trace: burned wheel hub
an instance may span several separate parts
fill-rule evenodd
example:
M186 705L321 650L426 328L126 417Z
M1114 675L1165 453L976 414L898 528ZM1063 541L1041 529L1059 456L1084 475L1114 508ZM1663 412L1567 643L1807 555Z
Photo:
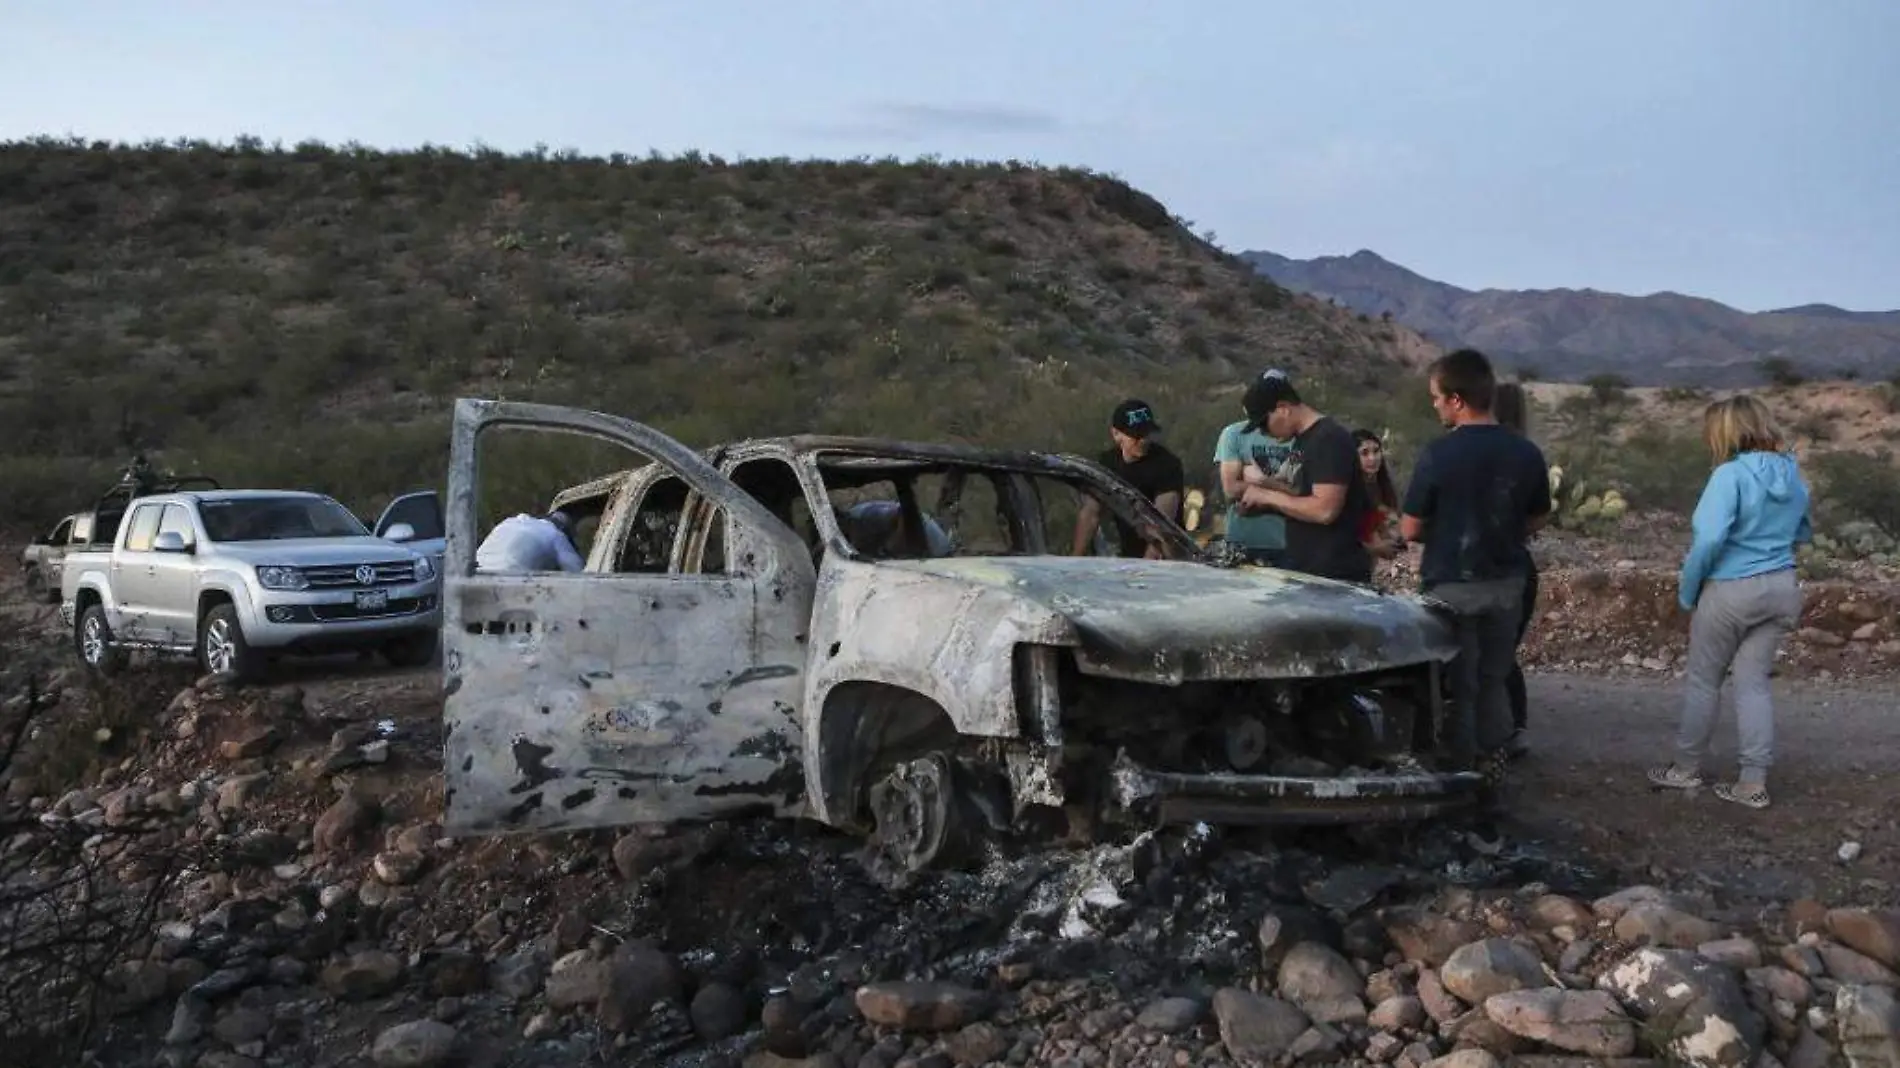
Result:
M1224 755L1230 767L1237 771L1252 770L1266 756L1269 740L1267 726L1259 717L1248 715L1239 715L1228 718L1223 728Z
M897 765L870 787L869 802L875 825L871 843L904 871L915 872L952 865L967 855L971 825L968 800L961 786L957 765L945 754L932 754Z

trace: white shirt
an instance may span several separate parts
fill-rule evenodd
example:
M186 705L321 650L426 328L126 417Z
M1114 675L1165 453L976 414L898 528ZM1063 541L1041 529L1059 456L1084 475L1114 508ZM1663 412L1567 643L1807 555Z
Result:
M562 531L546 518L517 514L497 524L476 551L476 569L482 572L532 572L558 570L572 572L584 570L584 561Z

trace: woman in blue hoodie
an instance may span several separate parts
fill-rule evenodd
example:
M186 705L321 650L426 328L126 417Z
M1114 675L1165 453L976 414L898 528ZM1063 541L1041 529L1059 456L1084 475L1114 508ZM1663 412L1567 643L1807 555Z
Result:
M1765 404L1742 394L1710 404L1704 415L1704 437L1716 465L1693 515L1693 539L1679 575L1679 602L1692 616L1685 696L1673 763L1648 771L1649 780L1659 786L1687 789L1702 785L1701 770L1715 723L1724 674L1732 670L1740 745L1738 781L1714 786L1716 796L1757 809L1769 805L1766 776L1773 754L1773 715L1769 675L1780 640L1796 626L1804 604L1795 572L1795 546L1811 539L1808 489Z

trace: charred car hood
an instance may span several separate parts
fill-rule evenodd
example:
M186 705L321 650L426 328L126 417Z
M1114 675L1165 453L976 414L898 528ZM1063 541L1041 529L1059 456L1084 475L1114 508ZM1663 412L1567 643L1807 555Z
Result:
M1457 646L1448 622L1417 598L1380 593L1350 584L1266 568L1224 568L1196 562L1125 560L1080 557L993 557L882 562L879 566L1006 592L1068 620L1077 634L1077 666L1091 674L1170 683L1199 680L1314 677L1356 673L1453 658Z

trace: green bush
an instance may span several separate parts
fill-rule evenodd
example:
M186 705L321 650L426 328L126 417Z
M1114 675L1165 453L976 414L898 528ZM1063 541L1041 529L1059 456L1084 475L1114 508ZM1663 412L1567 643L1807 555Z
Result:
M1818 491L1816 504L1826 526L1835 527L1854 521L1869 522L1891 538L1900 538L1900 468L1892 452L1884 448L1872 454L1842 451L1819 454L1808 462Z

